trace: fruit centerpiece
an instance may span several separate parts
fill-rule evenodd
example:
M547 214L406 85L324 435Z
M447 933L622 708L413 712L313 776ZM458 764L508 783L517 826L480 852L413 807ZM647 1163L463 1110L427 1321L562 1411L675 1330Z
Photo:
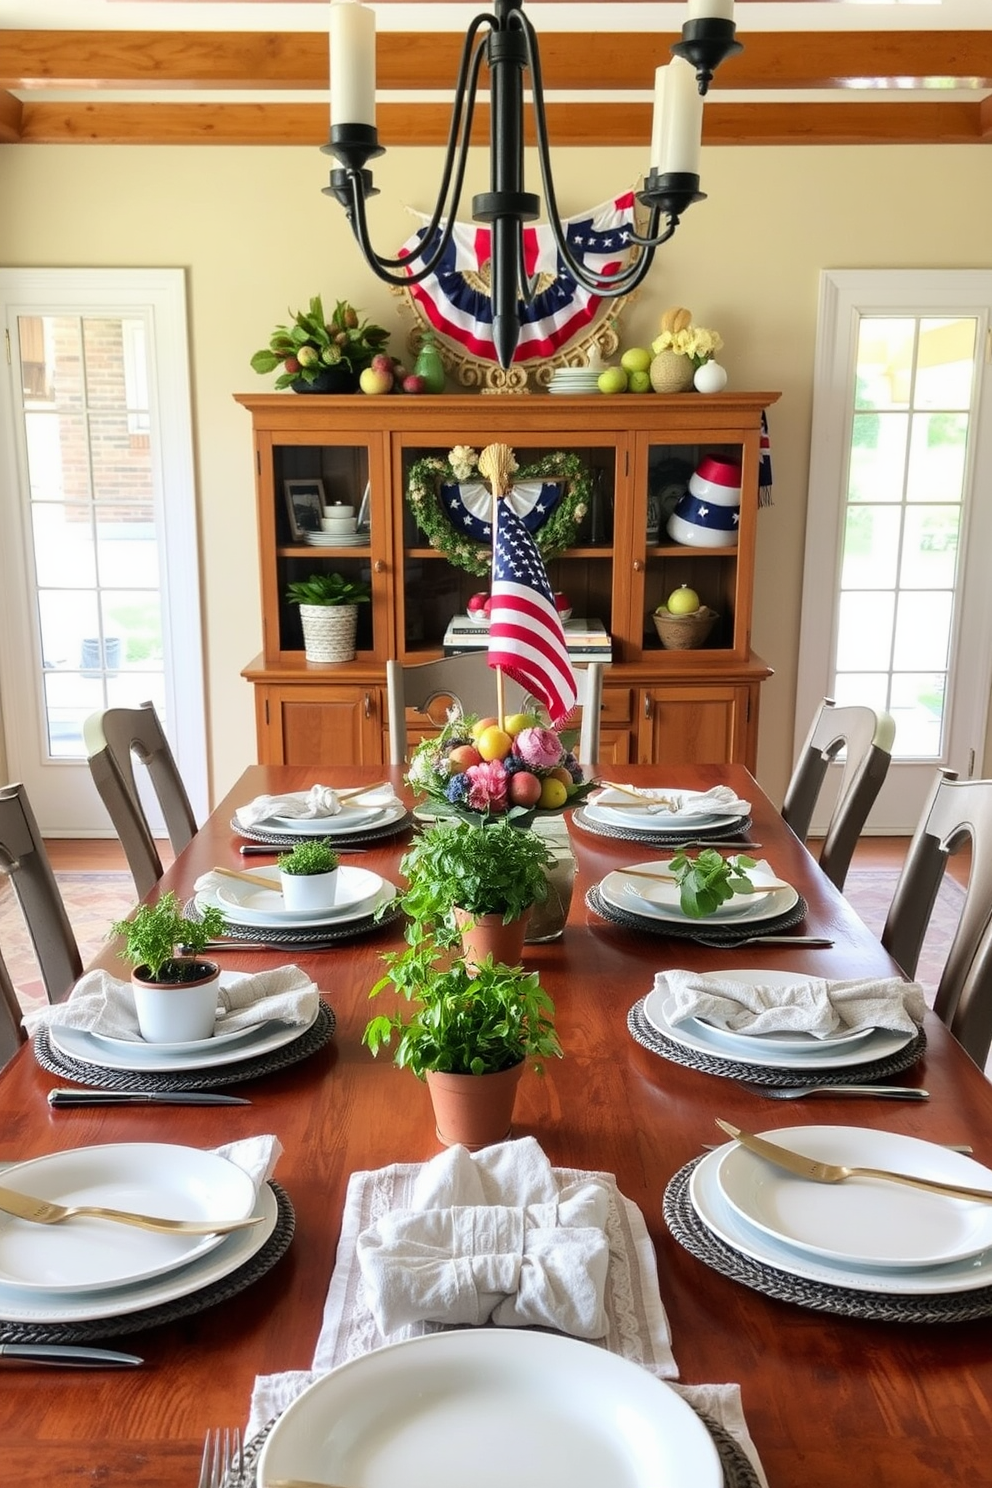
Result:
M596 782L586 781L571 747L572 737L543 726L537 713L519 713L499 718L453 715L437 735L421 742L412 754L407 783L429 797L438 814L460 816L480 823L504 814L521 826L537 812L557 812L583 798Z

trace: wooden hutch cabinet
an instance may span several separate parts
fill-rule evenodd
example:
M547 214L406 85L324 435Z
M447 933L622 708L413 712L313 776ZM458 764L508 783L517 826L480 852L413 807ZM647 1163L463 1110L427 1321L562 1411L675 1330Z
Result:
M612 637L612 662L605 673L601 757L605 762L740 762L755 769L760 686L771 670L750 648L761 413L780 395L760 393L608 395L237 395L253 419L264 650L242 672L255 689L259 762L321 765L381 762L388 759L385 663L392 656L407 664L439 657L446 626L487 582L453 565L420 533L405 496L409 470L427 456L445 457L455 445L510 444L521 467L554 453L578 453L590 475L591 500L574 545L547 566L553 588L569 595L575 616L601 620ZM287 584L329 570L371 582L372 602L360 606L357 657L347 664L323 665L305 661L298 608L286 602ZM674 543L665 532L666 517L704 454L739 461L742 468L742 497L736 545L710 549ZM367 495L367 542L339 548L309 545L291 535L285 481L321 479L326 499L359 506ZM651 618L654 608L685 582L720 616L704 649L663 650ZM411 715L411 737L418 733L424 718Z

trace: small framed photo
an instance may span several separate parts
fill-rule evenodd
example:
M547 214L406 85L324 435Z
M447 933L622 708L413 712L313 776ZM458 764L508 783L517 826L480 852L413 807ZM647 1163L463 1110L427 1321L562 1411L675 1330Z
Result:
M320 532L325 503L324 483L320 478L284 480L284 486L291 533L294 540L302 541L309 532Z

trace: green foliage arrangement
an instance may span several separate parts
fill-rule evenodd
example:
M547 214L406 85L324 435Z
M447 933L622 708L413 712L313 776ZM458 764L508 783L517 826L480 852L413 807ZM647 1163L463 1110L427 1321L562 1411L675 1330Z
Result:
M546 869L555 861L544 840L526 828L516 828L505 816L479 825L462 820L443 819L420 831L400 863L400 870L409 883L399 902L416 923L435 926L435 933L450 944L458 937L452 913L455 905L475 916L499 913L506 924L548 897Z
M410 1069L422 1081L429 1071L478 1075L497 1073L531 1058L539 1071L541 1059L563 1056L554 1027L554 1005L540 984L538 974L492 962L491 958L470 973L463 961L450 962L446 951L422 925L415 926L406 951L386 954L387 974L370 990L370 999L392 986L411 1007L370 1019L362 1039L374 1055L397 1039L392 1059L398 1067Z
M289 584L285 596L288 603L322 606L351 605L370 601L370 586L362 581L351 581L339 573L309 575L307 579Z
M131 919L112 924L110 935L124 938L123 956L131 962L143 980L180 983L195 978L196 959L208 943L224 933L227 920L220 909L210 906L203 909L199 921L187 920L175 892L169 891L152 904L142 904ZM176 953L180 945L185 949L182 955Z
M453 527L440 501L440 486L476 477L468 465L475 452L459 445L447 458L427 457L413 464L408 472L406 497L418 524L432 547L445 555L452 564L480 577L490 575L492 566L492 547L472 542ZM552 559L574 544L577 530L587 511L592 494L592 476L579 455L557 451L515 472L515 481L540 480L564 482L565 489L547 520L532 536L545 561ZM467 451L469 459L464 463L456 457Z
M305 839L298 842L290 852L278 856L277 865L281 872L294 876L309 876L332 872L339 866L339 856L327 839Z
M276 390L298 382L313 383L326 368L347 365L357 377L386 346L390 333L382 327L360 318L360 313L346 301L338 301L329 322L325 317L320 295L311 298L308 312L295 312L292 325L277 325L270 338L269 346L258 351L251 357L251 367L259 374L268 374L281 365L283 369L275 383Z
M681 852L672 858L669 866L680 887L680 907L687 917L698 919L710 915L735 894L750 894L754 887L745 870L755 867L755 859L741 855L725 858L714 849L704 849L694 860Z

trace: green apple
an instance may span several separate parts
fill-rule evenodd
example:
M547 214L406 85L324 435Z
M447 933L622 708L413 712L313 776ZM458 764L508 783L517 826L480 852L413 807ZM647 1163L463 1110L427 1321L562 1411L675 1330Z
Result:
M626 350L622 355L620 361L623 368L629 373L647 373L653 358L652 352L639 346Z
M700 607L700 600L696 591L683 584L670 595L667 604L668 612L674 615L688 614L697 611Z
M646 371L633 371L628 374L628 391L635 393L650 392L652 387L649 373Z
M627 372L621 367L608 367L598 376L597 385L600 391L605 394L621 393L626 391L628 383Z

